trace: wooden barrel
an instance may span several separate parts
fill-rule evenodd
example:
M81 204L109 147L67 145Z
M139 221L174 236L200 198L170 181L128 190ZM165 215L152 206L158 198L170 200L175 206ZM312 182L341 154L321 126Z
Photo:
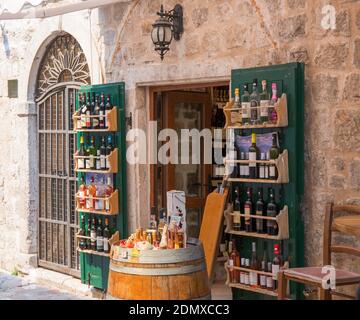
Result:
M200 240L194 239L188 239L187 248L172 250L153 250L143 251L137 256L131 256L134 252L130 249L119 249L128 251L128 259L111 257L110 264L107 299L114 299L139 300L182 300L211 299L211 295L204 254L203 246Z

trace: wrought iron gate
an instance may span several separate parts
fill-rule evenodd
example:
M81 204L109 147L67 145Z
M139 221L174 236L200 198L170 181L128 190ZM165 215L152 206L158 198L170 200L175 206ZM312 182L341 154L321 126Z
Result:
M76 248L76 234L78 226L78 219L75 210L75 204L76 180L74 172L73 153L76 146L76 136L73 130L72 115L75 109L75 97L79 86L74 84L67 85L63 83L53 89L38 101L39 181L39 190L40 194L39 205L39 265L48 268L73 275L79 277L79 258Z

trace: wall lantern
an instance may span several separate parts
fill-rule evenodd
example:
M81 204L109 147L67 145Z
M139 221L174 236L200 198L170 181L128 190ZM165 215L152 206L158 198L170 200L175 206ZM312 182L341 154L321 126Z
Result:
M169 12L164 11L163 5L161 5L160 12L156 12L160 17L153 25L152 35L151 33L152 40L155 46L155 50L160 54L162 61L165 54L169 51L169 47L171 43L173 38L179 41L183 32L183 10L181 4L176 4L173 10L167 11Z

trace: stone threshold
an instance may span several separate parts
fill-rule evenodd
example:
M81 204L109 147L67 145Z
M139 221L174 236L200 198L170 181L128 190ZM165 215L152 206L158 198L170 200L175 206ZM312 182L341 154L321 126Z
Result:
M49 287L54 287L58 289L75 295L81 297L85 297L91 299L103 299L103 293L99 290L92 287L88 287L88 285L82 284L80 279L64 274L54 271L42 268L33 268L28 271L28 276L29 280L37 284Z

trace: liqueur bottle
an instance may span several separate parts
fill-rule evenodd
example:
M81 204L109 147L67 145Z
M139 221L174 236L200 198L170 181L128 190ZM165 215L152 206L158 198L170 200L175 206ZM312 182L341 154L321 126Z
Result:
M87 207L89 209L95 209L95 198L97 194L97 190L96 186L94 182L94 178L93 175L90 179L90 184L88 187L87 192L88 190Z
M92 112L91 110L91 106L90 91L87 95L86 108L86 113L85 111L86 117L86 129L91 129L91 119L90 117Z
M105 137L102 137L100 149L100 166L101 170L106 170L106 150L105 141Z
M267 206L267 216L272 217L276 217L277 215L277 207L275 203L275 198L273 189L270 189L269 192L270 193L269 195L270 199ZM270 235L277 235L278 233L278 226L275 220L267 220L267 233Z
M109 126L109 122L108 117L109 113L112 109L111 101L110 98L110 94L109 96L108 94L106 103L105 108L105 116L106 114L105 123L105 128L108 128Z
M112 194L114 191L113 184L112 186L111 176L108 176L107 181L106 189L105 190L105 194L108 199ZM107 200L105 202L105 209L108 213L110 210L110 202L111 201Z
M81 209L85 209L86 207L86 202L87 188L85 183L84 176L81 177L81 182L78 193L79 195L79 208Z
M106 149L106 156L109 156L113 150L114 148L112 142L112 137L110 134L108 137ZM105 165L107 170L110 169L110 163L108 159L106 159L106 161Z
M259 151L256 145L256 134L254 133L252 133L252 144L249 149L249 159L250 161L254 161L258 160L258 157ZM250 162L249 165L249 178L254 179L258 178L257 165L257 163L255 162Z
M272 97L270 102L270 106L272 106L268 109L269 115L268 114L269 120L269 122L276 125L278 118L277 112L275 106L278 100L277 93L277 87L276 83L272 83Z
M253 225L252 218L249 216L252 215L253 209L252 197L252 193L251 188L248 188L247 191L247 199L244 205L244 209L245 219L244 224L245 222L245 231L248 232L253 232L253 228L252 227Z
M269 118L268 111L268 107L270 98L270 94L267 91L267 84L266 80L262 80L262 91L260 94L260 122L261 124L265 124L267 123Z
M94 94L95 98L93 110L93 115L97 117L92 118L93 129L99 129L100 127L100 107L99 96ZM94 100L94 97L93 98Z
M110 250L109 240L111 236L109 226L109 219L107 218L105 218L105 226L103 232L103 244L104 252L109 254Z
M234 202L234 206L233 225L233 230L238 231L242 230L241 229L241 218L240 214L241 210L240 193L239 187L236 187L235 192L236 196Z
M79 234L81 236L85 236L85 222L84 215L82 215L81 218ZM81 250L85 250L86 248L86 243L85 238L81 238L80 237L79 246Z
M232 250L229 255L229 261L232 260L232 262L233 266L238 267L240 267L240 257L239 253L236 249L236 243L234 239L233 238L231 248ZM239 281L239 270L235 270L235 269L233 270L232 283L238 283Z
M104 250L103 233L102 226L102 222L100 218L99 217L98 222L96 234L96 251L101 252L105 251Z
M259 115L260 97L258 92L258 88L257 79L254 79L253 82L253 90L250 96L251 120L251 124L254 125L259 123Z
M256 248L256 243L254 242L252 242L252 254L251 258L250 265L251 270L258 270L259 265L258 264ZM258 273L253 271L250 271L250 286L255 287L259 286L258 285Z
M275 244L274 247L274 256L272 264L273 283L273 290L277 290L278 286L278 273L280 269L282 262L282 260L280 254L280 248L279 244Z
M82 135L80 138L80 149L78 155L78 156L85 157L88 155L85 149L84 141L84 137ZM85 158L78 158L77 161L78 169L85 169Z
M248 84L244 84L243 91L243 93L241 97L242 117L242 125L248 125L250 122L250 95L248 89Z
M263 198L263 194L261 189L259 189L258 192L258 198L256 204L256 215L261 216L265 216L265 206ZM256 232L258 233L262 233L266 232L264 226L264 219L256 219Z
M272 147L271 147L269 152L270 156L270 160L275 160L279 157L280 151L278 145L277 139L277 135L275 132L272 136ZM270 163L272 164L269 164L269 179L276 180L277 180L278 176L278 171L275 164L274 163Z
M101 93L100 109L99 112L100 117L99 118L99 127L100 129L104 129L105 127L105 116L106 112L105 103L105 97L104 93Z
M91 250L96 251L97 238L96 229L96 225L95 218L92 218L90 233L91 241Z

